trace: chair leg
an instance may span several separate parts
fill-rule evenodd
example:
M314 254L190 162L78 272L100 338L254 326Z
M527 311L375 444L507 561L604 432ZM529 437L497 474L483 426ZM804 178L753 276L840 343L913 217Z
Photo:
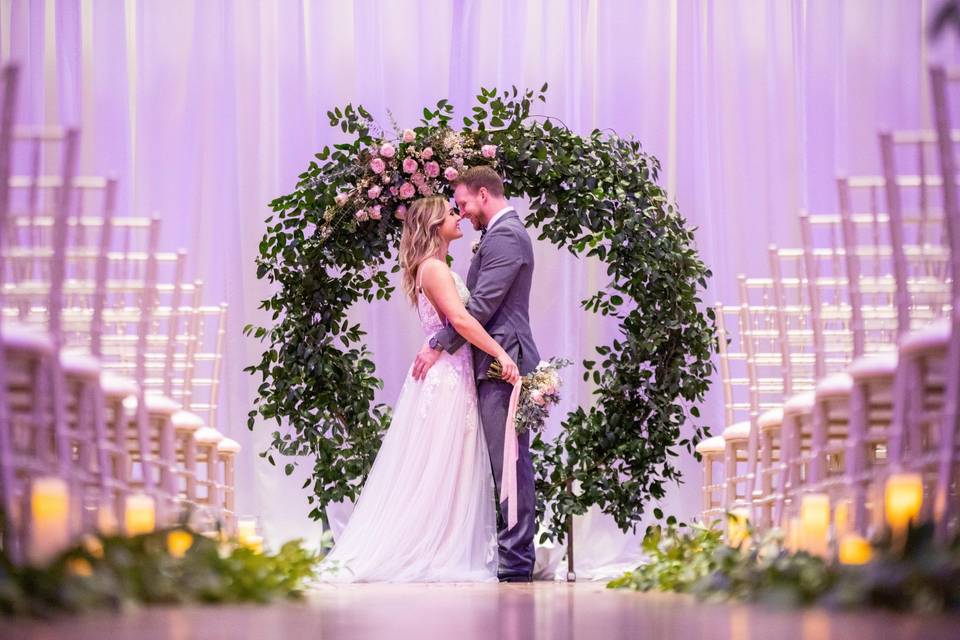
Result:
M855 382L851 391L850 402L847 450L847 460L845 472L845 483L852 494L850 519L852 531L863 531L866 523L866 496L864 488L864 476L867 472L866 455L866 438L868 423L866 389L862 383Z
M950 494L956 478L956 470L958 462L957 448L958 431L960 431L960 403L960 337L956 336L959 330L955 322L945 370L947 384L945 402L941 424L939 459L937 482L934 500L934 514L938 538L945 542L950 534L949 527L956 505Z

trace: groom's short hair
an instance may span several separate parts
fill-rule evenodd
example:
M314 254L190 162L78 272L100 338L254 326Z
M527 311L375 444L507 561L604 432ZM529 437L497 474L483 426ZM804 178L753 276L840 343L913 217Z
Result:
M463 185L467 187L471 193L476 193L481 187L486 188L489 193L494 196L500 197L504 197L504 188L503 181L497 172L490 166L483 165L469 168L454 182L454 186Z

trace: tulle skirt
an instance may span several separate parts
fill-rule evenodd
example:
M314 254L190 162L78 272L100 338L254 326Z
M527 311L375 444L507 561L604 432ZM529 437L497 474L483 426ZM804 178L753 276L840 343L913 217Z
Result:
M490 462L479 419L476 389L468 347L453 354L444 353L419 383L408 373L394 411L393 418L350 520L321 566L320 580L324 582L458 582L495 581L497 562L495 503Z

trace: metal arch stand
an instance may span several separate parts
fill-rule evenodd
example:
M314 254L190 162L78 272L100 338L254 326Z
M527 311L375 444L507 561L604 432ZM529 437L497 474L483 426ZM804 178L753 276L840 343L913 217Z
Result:
M567 582L571 583L576 582L576 574L574 568L574 548L573 525L573 516L568 514L566 523L567 533ZM567 487L567 491L572 494L572 483L568 482Z

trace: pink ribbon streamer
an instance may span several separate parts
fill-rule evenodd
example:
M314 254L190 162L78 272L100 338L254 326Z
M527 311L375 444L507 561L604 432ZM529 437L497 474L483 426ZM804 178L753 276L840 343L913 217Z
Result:
M505 424L501 481L501 502L505 499L508 503L507 530L512 529L518 522L517 487L517 464L519 456L519 446L516 428L516 415L522 384L522 379L518 379L514 386L510 399L508 412Z

